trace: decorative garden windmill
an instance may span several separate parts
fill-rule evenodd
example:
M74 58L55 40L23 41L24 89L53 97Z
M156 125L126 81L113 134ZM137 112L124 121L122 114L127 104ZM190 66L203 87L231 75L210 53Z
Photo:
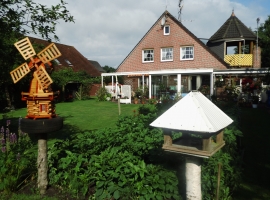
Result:
M38 177L37 184L41 194L45 194L48 184L47 173L48 169L47 160L47 133L57 131L61 129L63 125L63 119L55 114L55 108L53 101L58 92L54 93L51 89L50 86L53 82L46 70L46 68L50 70L52 65L50 61L62 55L61 54L54 43L50 44L46 48L36 55L28 37L25 38L14 44L24 58L26 60L30 59L29 63L24 63L14 70L10 72L12 78L15 84L16 83L30 72L33 71L33 76L28 93L22 91L22 100L27 101L27 116L20 121L20 127L21 131L31 134L36 134L38 137L38 156L37 160L38 172Z
M22 100L27 101L27 118L33 118L31 119L42 118L51 118L55 117L55 108L52 102L54 95L57 95L59 93L52 93L50 86L53 82L46 70L46 67L50 69L52 65L50 61L62 55L61 54L54 43L53 43L46 47L46 48L36 55L35 50L34 50L28 37L27 37L19 41L14 44L15 46L23 57L26 60L30 59L30 63L24 63L12 71L10 73L14 83L16 83L25 76L31 71L33 71L33 78L31 82L30 88L28 93L22 91Z

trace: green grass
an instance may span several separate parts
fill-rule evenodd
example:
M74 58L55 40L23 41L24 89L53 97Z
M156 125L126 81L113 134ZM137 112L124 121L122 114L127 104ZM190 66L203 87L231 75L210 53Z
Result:
M105 102L100 102L93 98L92 99L79 101L69 102L60 103L56 104L56 112L60 117L64 118L64 125L70 125L78 127L81 130L93 130L108 127L114 127L116 122L119 117L119 112L118 103L109 101ZM138 104L120 104L120 108L121 116L126 115L133 115L133 110L137 110L139 106ZM26 116L26 108L18 109L18 110L7 113L7 118L11 118L15 119L17 118ZM3 118L4 113L1 117Z
M94 99L90 99L92 100L79 101L63 103L57 104L57 114L65 119L65 124L75 125L79 127L83 130L93 130L108 127L114 127L116 122L119 118L119 114L118 103L109 101L105 102L99 102ZM120 104L120 109L121 113L120 115L133 115L133 110L137 110L138 106L137 104Z
M56 104L56 114L64 119L64 125L62 129L56 132L49 133L49 140L66 138L68 135L76 133L87 130L95 130L103 128L112 128L116 126L116 123L119 117L120 116L132 115L134 110L138 110L139 104L120 104L120 115L119 114L119 110L118 103L109 101L104 102L100 102L95 99L96 98L92 98L88 100L77 101L71 102L65 102ZM19 117L25 117L27 112L25 107L8 113L1 113L2 119L2 126L6 118L7 119L11 119L11 131L16 132L17 130Z

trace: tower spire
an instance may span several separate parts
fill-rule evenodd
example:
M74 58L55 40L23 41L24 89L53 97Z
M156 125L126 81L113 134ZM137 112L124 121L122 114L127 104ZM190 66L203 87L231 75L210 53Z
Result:
M234 12L234 8L233 8L231 16L235 16Z

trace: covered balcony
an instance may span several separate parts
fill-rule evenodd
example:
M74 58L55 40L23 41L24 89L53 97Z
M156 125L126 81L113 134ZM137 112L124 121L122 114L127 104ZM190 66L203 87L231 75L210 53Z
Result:
M252 67L253 65L253 54L233 54L231 55L225 55L224 57L224 61L230 65L230 66L235 68L236 67Z

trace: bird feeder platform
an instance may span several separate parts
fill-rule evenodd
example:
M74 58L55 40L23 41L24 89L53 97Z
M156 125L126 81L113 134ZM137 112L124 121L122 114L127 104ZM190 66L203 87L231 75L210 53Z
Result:
M163 150L200 157L208 158L213 155L225 145L223 138L223 129L234 121L221 110L200 92L196 91L192 91L175 104L149 125L161 128L164 130L164 139ZM178 135L173 135L176 130Z
M223 131L222 131L216 135L216 137L211 136L213 137L203 139L195 137L184 137L184 136L177 139L173 140L171 135L164 135L164 143L162 148L166 151L177 153L199 157L209 158L219 150L225 145L225 143L223 139Z

